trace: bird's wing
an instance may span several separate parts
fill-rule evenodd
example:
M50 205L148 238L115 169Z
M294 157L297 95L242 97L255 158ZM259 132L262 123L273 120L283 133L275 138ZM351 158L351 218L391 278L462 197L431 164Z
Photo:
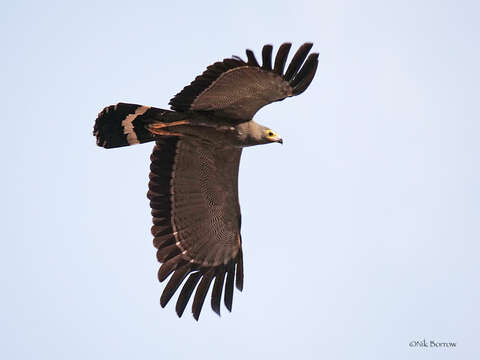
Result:
M260 66L251 50L246 50L248 61L244 62L241 58L235 56L210 65L204 73L198 76L191 84L187 86L170 101L171 109L178 111L208 111L220 116L228 118L236 123L251 120L256 112L262 107L272 102L282 100L288 97L300 94L309 86L315 74L318 64L318 54L314 53L307 56L312 46L312 43L305 43L297 50L285 72L284 70L291 43L284 43L279 48L272 67L272 45L264 45L262 52L262 65Z
M212 309L219 314L222 290L226 307L231 311L234 283L240 291L243 287L243 266L240 231L241 219L238 197L238 169L242 149L219 149L191 138L165 137L157 141L151 156L151 168L148 197L152 208L154 245L158 249L157 258L162 263L158 275L161 282L172 274L162 293L160 303L163 308L187 277L176 303L176 312L180 317L196 287L192 308L193 314L197 321L210 285L214 279L211 301Z

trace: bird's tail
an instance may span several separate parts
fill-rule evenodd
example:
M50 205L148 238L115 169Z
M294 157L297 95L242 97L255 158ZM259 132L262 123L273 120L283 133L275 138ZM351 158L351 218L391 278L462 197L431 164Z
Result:
M97 145L106 148L112 148L125 146L152 141L155 139L155 135L150 132L147 128L149 124L160 122L168 123L175 119L175 112L152 107L134 104L118 103L119 104L109 106L103 109L99 114L95 122L93 134L97 139Z

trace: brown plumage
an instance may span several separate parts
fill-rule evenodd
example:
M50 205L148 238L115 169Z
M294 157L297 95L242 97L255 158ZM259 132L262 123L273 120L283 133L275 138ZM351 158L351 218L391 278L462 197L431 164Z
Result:
M273 62L271 45L264 46L262 53L262 66L259 65L252 51L247 50L248 63L237 56L215 63L169 101L173 111L132 104L119 103L105 108L99 115L95 123L94 132L99 146L110 148L152 141L157 141L151 156L149 191L147 195L152 209L154 245L157 249L157 260L162 263L157 275L161 282L169 278L159 302L163 308L181 286L176 305L177 316L182 315L189 300L193 295L192 311L194 318L198 319L207 294L211 286L211 307L219 316L222 294L226 308L231 312L234 287L243 290L243 258L240 233L241 217L238 196L238 168L243 147L283 141L274 131L251 120L258 110L269 103L302 93L311 83L318 65L318 54L308 54L312 46L311 42L302 45L293 57L284 74L291 43L281 44Z

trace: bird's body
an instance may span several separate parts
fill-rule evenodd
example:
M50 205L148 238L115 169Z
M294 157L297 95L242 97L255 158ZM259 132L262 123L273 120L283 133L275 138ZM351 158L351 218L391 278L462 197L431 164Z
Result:
M183 120L180 120L178 125L158 124L151 125L150 129L153 133L160 132L165 132L159 135L175 134L182 137L189 137L202 141L208 142L210 146L232 148L239 148L256 145L265 144L270 142L260 136L266 128L258 124L252 120L238 124L233 125L221 118L214 117L210 117L203 115L186 116Z
M318 63L318 54L312 54L304 61L312 45L306 43L297 51L285 73L283 71L291 44L283 44L279 49L272 68L272 46L266 45L262 51L263 64L261 68L251 51L247 50L248 63L236 57L213 64L171 100L172 110L166 110L148 106L120 103L105 108L98 116L94 129L98 145L108 148L130 145L152 141L156 142L151 157L151 168L148 196L152 210L154 245L157 249L157 259L162 263L158 275L160 282L170 277L159 302L164 307L186 278L176 304L177 315L181 316L194 290L196 289L192 307L193 317L198 318L210 285L213 281L211 301L212 309L219 314L222 291L226 307L231 311L234 283L240 291L243 287L243 259L240 234L241 216L238 195L238 168L243 147L283 141L274 131L253 121L253 116L262 106L303 92L313 79Z

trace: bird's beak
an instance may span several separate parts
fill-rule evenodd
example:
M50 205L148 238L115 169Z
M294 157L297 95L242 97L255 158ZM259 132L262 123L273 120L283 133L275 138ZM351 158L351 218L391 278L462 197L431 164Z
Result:
M271 138L272 143L273 142L276 142L282 144L283 144L283 139L278 136L277 136L273 138Z

